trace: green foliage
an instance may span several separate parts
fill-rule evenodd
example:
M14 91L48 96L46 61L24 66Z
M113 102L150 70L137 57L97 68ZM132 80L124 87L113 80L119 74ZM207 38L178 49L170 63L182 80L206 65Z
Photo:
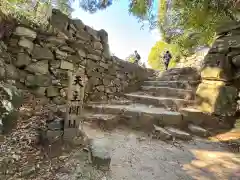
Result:
M126 61L128 61L132 63L133 63L137 60L136 59L134 54L130 54L126 59Z
M177 46L169 44L163 41L158 41L152 48L149 55L148 59L148 63L153 69L158 70L162 70L164 69L163 56L166 51L169 50L172 55L172 58L169 64L169 68L175 67L177 60L178 62L179 54L179 49L178 51Z
M215 32L217 27L226 21L234 19L236 11L235 8L234 1L216 0L161 0L159 7L159 14L158 18L160 31L161 29L163 39L167 42L178 46L182 53L182 55L187 56L193 53L196 48L203 46L210 46L213 41L215 37Z

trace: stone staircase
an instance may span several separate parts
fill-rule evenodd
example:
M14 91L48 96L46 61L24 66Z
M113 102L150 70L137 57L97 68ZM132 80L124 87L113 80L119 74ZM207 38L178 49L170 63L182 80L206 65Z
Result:
M84 123L92 126L93 127L99 127L104 130L112 130L121 125L125 126L132 129L148 132L154 132L157 138L164 139L175 138L188 140L192 138L191 134L194 134L202 136L208 136L207 130L201 127L207 124L203 121L212 121L213 118L201 112L194 108L195 102L195 94L196 88L200 81L200 78L198 74L194 69L188 68L183 68L179 69L175 68L162 73L154 78L150 78L142 84L141 89L137 92L127 93L118 100L114 100L107 102L89 102L85 107L84 119Z

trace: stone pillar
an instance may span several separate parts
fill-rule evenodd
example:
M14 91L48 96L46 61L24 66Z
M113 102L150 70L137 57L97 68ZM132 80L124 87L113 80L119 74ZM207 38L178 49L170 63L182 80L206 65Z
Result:
M238 57L240 54L240 24L235 22L230 26L224 26L224 28L219 28L218 33L218 37L215 41L213 45L206 56L205 56L203 64L201 69L201 73L202 83L199 84L196 94L197 104L197 108L203 112L223 117L234 116L236 112L236 101L238 89L234 83L237 77L237 73L240 68L240 62Z
M66 116L64 124L64 140L71 142L74 138L75 137L79 135L79 131L82 121L81 123L81 119L80 115L82 114L84 95L84 90L86 82L86 78L84 73L84 69L78 69L77 71L73 72L74 71L70 71L68 72L69 80L68 91L67 100L68 106L66 114Z

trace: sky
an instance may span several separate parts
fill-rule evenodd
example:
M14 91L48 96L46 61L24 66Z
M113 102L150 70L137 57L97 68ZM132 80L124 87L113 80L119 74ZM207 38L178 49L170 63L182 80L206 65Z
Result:
M114 53L114 55L122 59L124 59L134 52L136 49L140 55L143 62L147 61L149 53L154 44L160 39L160 35L156 29L151 32L147 26L142 30L140 29L141 25L134 16L129 15L128 10L128 6L129 0L121 0L115 1L112 5L105 10L99 11L93 14L84 11L80 8L77 3L73 4L74 11L71 17L81 19L83 23L95 29L96 30L105 29L108 33L109 44L111 53Z

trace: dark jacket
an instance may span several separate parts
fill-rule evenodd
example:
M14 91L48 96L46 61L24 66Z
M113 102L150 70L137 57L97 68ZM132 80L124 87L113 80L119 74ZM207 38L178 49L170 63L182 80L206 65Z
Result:
M139 54L137 52L135 55L136 60L139 61L141 58Z
M169 63L169 61L170 61L172 57L170 53L165 53L163 57L165 63Z

